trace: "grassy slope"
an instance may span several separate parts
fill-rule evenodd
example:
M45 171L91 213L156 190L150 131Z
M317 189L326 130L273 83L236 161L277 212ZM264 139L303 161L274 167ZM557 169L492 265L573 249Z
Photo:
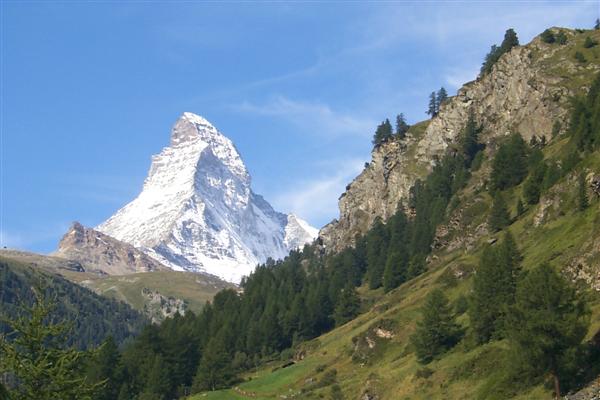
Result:
M471 282L468 271L476 268L478 255L485 243L495 235L487 235L480 238L473 249L468 252L461 248L452 252L439 251L426 273L386 295L376 292L368 294L379 298L371 309L354 320L312 341L312 348L305 359L290 367L272 372L274 365L269 365L244 377L246 381L239 388L197 395L194 399L273 399L296 394L295 398L330 398L330 388L326 387L302 393L302 389L309 389L311 380L318 381L325 372L317 372L317 366L325 366L325 370L337 369L337 381L347 399L355 399L369 387L383 399L463 399L486 398L486 383L495 378L506 343L495 342L472 349L462 342L442 358L425 366L431 375L424 378L425 367L417 362L408 340L414 329L424 297L435 287L442 287L452 300L469 293ZM583 212L575 211L576 184L564 178L556 185L565 189L557 195L561 200L559 209L551 213L545 223L534 229L533 222L539 206L533 206L510 227L524 255L523 265L526 270L546 261L557 268L562 268L594 246L593 239L600 231L600 201L593 199L589 208ZM355 346L352 339L367 332L383 319L395 321L394 338L378 341L368 362L363 364L351 361ZM477 193L472 182L484 178L489 165L474 175L470 186L461 193L462 203L473 204L476 197L481 199L469 211L469 218L474 226L484 220L490 201L488 193ZM592 320L589 337L600 329L600 294L590 293ZM518 395L516 399L552 399L550 389L540 385ZM558 158L566 153L567 139L554 141L544 149L546 156ZM600 154L595 154L584 161L584 167L598 171L600 167ZM507 203L513 207L522 189L518 187L507 193ZM583 50L587 59L597 61L600 46ZM588 257L588 261L596 271L600 270L600 256ZM580 48L589 31L576 36L576 47ZM466 277L456 279L450 271L467 271ZM468 316L462 315L457 319L464 327L468 328ZM572 57L574 49L568 48L568 56ZM599 39L599 31L592 35Z
M147 299L142 295L142 289L147 288L158 292L164 296L177 298L186 300L191 310L196 312L219 291L232 286L220 280L188 272L162 271L147 273L139 273L122 276L110 276L92 280L85 280L80 283L100 294L126 302L136 309L142 310Z
M13 260L23 264L38 268L50 273L62 276L68 280L86 287L104 296L122 301L139 311L144 311L144 306L149 302L148 298L142 295L142 289L146 288L158 292L164 296L178 298L186 301L190 309L196 312L220 290L233 286L216 278L187 272L165 271L146 273L139 273L122 276L102 276L92 273L75 271L64 267L65 260L59 258L30 253L2 250L0 254L0 260Z

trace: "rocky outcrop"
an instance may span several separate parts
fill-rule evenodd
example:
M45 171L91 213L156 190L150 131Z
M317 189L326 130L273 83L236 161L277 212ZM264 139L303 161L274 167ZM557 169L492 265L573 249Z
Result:
M100 271L110 275L121 275L139 272L147 272L168 269L166 267L139 250L128 244L115 239L93 229L84 227L79 222L74 222L69 230L60 241L58 249L53 255L63 258L76 261L84 266L85 270Z
M372 153L372 160L341 196L339 201L340 217L320 230L320 240L328 250L338 251L352 244L356 235L366 233L377 216L385 220L395 212L400 202L408 198L409 190L416 180L425 176L436 162L448 149L458 145L459 136L471 111L483 129L481 140L487 144L486 152L493 152L499 139L513 132L518 132L528 141L534 136L550 140L555 122L560 122L564 132L569 101L575 90L581 90L580 77L600 70L600 65L592 63L585 65L577 64L570 55L576 32L564 29L568 38L567 45L546 44L538 37L526 46L517 47L501 57L489 74L463 86L454 97L442 104L439 114L430 121L412 128L407 138L401 141L393 140L376 147Z
M144 313L150 317L153 323L159 323L168 318L173 317L177 314L184 315L188 307L187 303L181 299L163 295L157 291L146 288L142 288L142 295L145 300L144 309Z

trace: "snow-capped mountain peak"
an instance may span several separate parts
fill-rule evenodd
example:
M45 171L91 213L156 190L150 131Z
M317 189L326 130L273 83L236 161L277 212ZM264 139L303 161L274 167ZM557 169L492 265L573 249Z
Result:
M250 175L239 153L232 142L203 117L186 111L177 121L172 129L170 145L152 158L152 164L141 194L96 229L141 249L170 268L205 272L236 282L252 271L255 266L269 257L276 259L285 257L291 249L299 248L316 237L318 231L294 215L286 215L275 211L266 200L252 192Z

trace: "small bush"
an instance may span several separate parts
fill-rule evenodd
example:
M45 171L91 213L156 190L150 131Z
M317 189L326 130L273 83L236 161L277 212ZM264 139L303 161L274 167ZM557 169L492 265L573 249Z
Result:
M556 40L556 38L554 34L550 29L546 29L541 35L541 38L543 42L550 44L555 42Z
M591 39L592 38L588 36L585 40L583 45L585 49L586 48L591 48L597 45L598 44L595 40Z
M577 61L581 63L585 63L587 61L583 54L581 52L577 51L576 53L575 51L574 57Z
M567 42L567 38L566 34L562 31L560 31L556 36L556 42L561 45L565 45Z
M427 379L432 376L434 372L432 369L425 367L426 368L419 369L416 371L415 376L416 378L423 379Z

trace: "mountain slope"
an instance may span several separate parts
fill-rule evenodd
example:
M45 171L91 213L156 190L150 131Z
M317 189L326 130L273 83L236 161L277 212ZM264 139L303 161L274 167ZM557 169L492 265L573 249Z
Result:
M105 298L96 294L85 288L70 282L62 277L42 270L38 266L22 262L0 255L0 306L2 314L14 317L20 313L19 306L21 300L28 304L33 300L32 287L38 286L42 288L46 296L56 300L57 305L53 316L73 322L73 334L69 336L67 343L82 348L99 345L110 335L118 343L137 335L148 321L145 317L124 303ZM5 332L7 327L0 323L0 331Z
M194 398L200 399L337 398L369 400L400 399L551 399L552 391L545 376L526 384L510 380L506 370L508 341L496 339L479 346L469 337L470 317L465 313L482 250L502 239L504 232L491 233L488 222L492 201L489 185L492 160L505 134L488 128L485 124L500 130L491 120L484 124L482 139L487 145L480 164L472 170L464 187L460 188L445 211L444 223L435 232L436 240L424 273L384 295L382 289L368 290L366 285L360 288L364 313L353 320L311 341L295 346L292 360L274 361L243 376L248 379L233 389L201 394ZM523 257L522 266L525 272L545 263L561 272L586 294L591 312L591 323L586 336L590 352L598 355L600 331L600 248L598 238L600 227L600 203L591 185L600 178L600 153L597 149L580 153L582 158L568 168L567 162L574 152L571 138L564 129L554 136L548 135L547 144L535 144L530 147L532 155L536 149L542 152L544 162L559 166L560 174L541 193L540 202L532 202L517 212L517 202L523 198L527 181L501 191L511 217L505 229L513 235ZM425 296L438 287L450 298L456 320L467 334L458 345L426 365L418 362L410 337L415 331ZM568 71L556 77L570 94L584 94L599 71L600 47L582 48L583 39L588 36L600 42L600 30L579 32L568 31L569 44L552 48L547 52L555 61L545 66L548 59L542 55L535 66L550 76L557 74L555 66L567 66ZM371 197L355 198L358 210L353 216L358 216L372 205L365 204L379 195L383 198L391 192L384 188L384 192ZM514 49L518 54L545 46L537 38L532 44ZM588 64L572 65L574 51L584 51ZM582 187L590 200L589 206L581 210L578 205ZM404 154L397 141L381 145L391 156L393 149ZM559 113L551 123L558 121L564 127L568 125L568 115ZM458 144L454 135L445 145L451 152ZM357 182L366 191L366 171ZM578 366L583 371L596 364L586 365L581 357ZM340 243L350 238L341 233L336 240ZM369 230L358 226L366 220L358 219L352 227ZM496 73L503 74L497 67L488 79L493 80ZM490 115L498 115L498 110L486 109ZM382 156L380 167L383 176L385 161ZM523 117L516 113L515 125ZM579 186L580 176L584 176L583 185ZM418 134L426 135L422 126ZM503 57L511 59L511 52ZM508 117L504 122L511 125Z
M534 136L550 140L556 121L562 121L558 131L564 133L568 121L564 120L569 108L571 97L591 82L590 77L600 69L594 55L597 48L585 49L582 45L586 35L567 29L560 29L567 36L567 42L563 45L545 43L539 36L525 46L516 47L502 57L492 68L492 72L464 85L457 94L441 105L439 114L430 120L414 125L409 131L406 139L389 141L373 149L372 160L360 175L348 185L347 191L341 195L339 203L340 217L320 230L320 237L327 247L334 250L340 250L353 243L356 235L365 233L377 216L385 220L395 212L401 200L408 201L410 189L417 179L423 179L442 154L449 148L456 147L459 135L470 112L474 113L475 120L484 128L480 139L492 150L498 141L512 132L518 132L528 141ZM587 54L590 62L580 63L572 57L576 50ZM553 28L555 34L559 29Z
M209 273L230 281L239 282L241 277L251 272L256 265L270 257L276 259L285 257L290 250L314 239L314 230L298 218L277 212L260 196L252 192L250 175L233 143L202 117L189 113L184 113L173 127L170 146L163 149L161 153L153 157L150 171L140 195L97 228L101 232L137 247L163 264L175 269Z
M161 271L167 268L141 251L126 243L116 240L111 237L93 229L84 227L79 222L74 222L70 229L63 237L59 243L58 250L52 255L70 260L74 260L85 266L86 271L97 271L110 275L121 275L139 272Z

